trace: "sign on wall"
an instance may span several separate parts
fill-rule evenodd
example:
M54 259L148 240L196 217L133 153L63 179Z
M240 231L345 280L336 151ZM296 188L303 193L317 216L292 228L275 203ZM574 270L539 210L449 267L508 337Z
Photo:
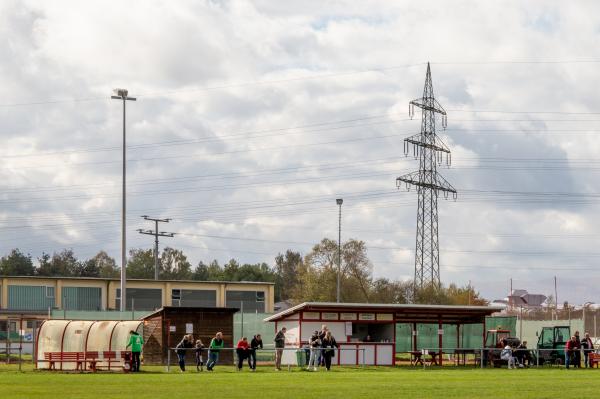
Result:
M316 320L320 319L320 313L318 312L303 312L303 318L305 319L309 319Z
M323 312L322 315L322 319L327 320L338 320L338 313Z
M356 313L341 313L340 315L340 319L343 320L356 320L357 316Z
M377 320L384 321L393 321L394 317L393 318L393 314L383 313L381 314L377 314Z
M353 332L352 325L354 324L351 322L346 322L345 325L345 335L348 336L352 336Z
M373 313L360 313L359 316L359 320L372 321L376 320L375 319L375 314Z
M169 325L169 331L172 332L176 332L176 327L175 325L171 325L170 327Z
M186 334L192 334L193 332L193 323L186 323Z

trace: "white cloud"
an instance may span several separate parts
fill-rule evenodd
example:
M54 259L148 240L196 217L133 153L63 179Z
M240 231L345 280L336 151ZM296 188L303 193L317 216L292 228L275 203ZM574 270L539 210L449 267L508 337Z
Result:
M288 244L180 236L164 244L183 248L193 262L236 258L243 262L271 261L288 247L307 253L312 243L337 234L337 196L343 196L343 236L366 240L371 246L401 248L369 250L377 276L396 278L412 276L416 204L415 192L395 191L395 177L417 169L417 161L404 157L402 139L419 131L420 120L407 121L408 101L421 96L426 62L431 60L435 93L449 113L449 128L442 136L453 152L453 169L440 171L459 191L459 201L439 201L442 280L465 284L469 279L488 297L504 297L510 276L531 291L549 292L554 273L566 281L571 267L594 268L596 257L593 242L600 217L595 197L517 195L518 191L597 193L598 116L591 115L467 113L459 109L591 112L597 110L597 63L497 64L489 61L549 61L598 59L599 14L596 2L440 2L427 3L374 1L297 2L249 1L198 2L122 1L11 1L0 4L0 121L0 204L0 253L17 246L34 255L68 246L84 258L103 248L118 259L119 248L121 104L107 99L113 87L126 87L139 101L128 104L128 237L131 247L152 246L146 237L135 234L135 228L146 227L138 215L151 214L175 219L164 229L191 234L234 236L291 242ZM571 279L579 288L560 295L572 301L597 300L591 285ZM6 106L7 104L59 101L36 105ZM532 268L553 266L541 272Z

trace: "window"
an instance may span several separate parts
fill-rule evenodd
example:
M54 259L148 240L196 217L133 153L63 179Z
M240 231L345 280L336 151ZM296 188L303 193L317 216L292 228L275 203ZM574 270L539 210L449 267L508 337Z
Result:
M54 298L55 294L55 290L54 287L48 286L46 286L46 297L49 298Z
M216 290L202 290L180 289L172 289L172 295L171 295L173 306L196 307L216 307Z
M265 295L264 291L257 291L256 294L256 301L259 302L265 302Z
M244 291L228 290L226 293L226 306L228 307L242 309L244 313L251 312L258 312L262 313L265 311L264 292L262 291Z
M126 310L154 310L162 306L162 289L138 288L127 288L126 295ZM121 297L120 288L116 289L116 308L120 308Z
M181 289L172 289L171 298L173 307L174 306L181 306Z

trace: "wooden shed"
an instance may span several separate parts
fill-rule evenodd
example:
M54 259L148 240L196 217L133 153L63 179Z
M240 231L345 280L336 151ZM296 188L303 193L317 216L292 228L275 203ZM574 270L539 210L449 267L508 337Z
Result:
M194 339L201 339L206 347L217 332L222 331L226 349L234 347L233 336L233 315L240 310L236 308L190 307L169 307L162 308L143 318L144 344L143 356L145 364L162 365L167 363L168 348L174 348L186 334L192 334ZM218 364L233 364L233 354L231 350L221 352ZM190 351L185 361L189 364L194 364L194 351ZM172 351L171 356L171 364L177 364L176 356ZM205 363L207 359L205 354Z

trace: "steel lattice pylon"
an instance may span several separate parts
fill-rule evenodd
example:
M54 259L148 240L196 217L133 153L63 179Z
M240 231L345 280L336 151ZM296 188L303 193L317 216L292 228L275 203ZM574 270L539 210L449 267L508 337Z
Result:
M418 197L414 284L416 289L432 285L440 287L439 256L438 214L438 199L440 192L447 198L450 192L456 199L457 192L437 171L437 165L442 163L444 155L448 167L451 161L450 151L436 134L435 125L436 121L435 114L441 114L442 127L446 128L446 112L434 97L430 67L428 62L424 89L422 98L411 101L409 105L409 116L414 117L414 106L421 108L422 112L421 132L404 140L405 156L412 147L413 156L419 159L419 170L396 178L396 184L399 189L404 182L408 190L412 186L417 187Z

